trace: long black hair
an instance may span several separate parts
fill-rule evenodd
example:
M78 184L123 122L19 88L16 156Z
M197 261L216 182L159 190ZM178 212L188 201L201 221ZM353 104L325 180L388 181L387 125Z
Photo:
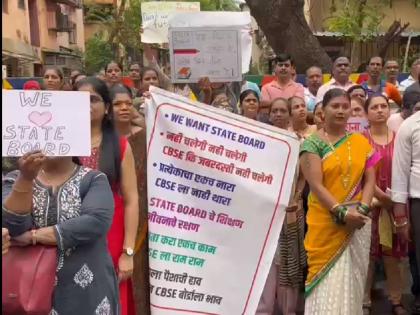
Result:
M119 137L114 126L113 111L111 107L111 99L107 85L101 80L95 77L88 77L77 82L76 89L78 90L83 86L89 85L96 93L100 95L108 112L103 118L101 126L102 132L102 140L100 145L99 164L98 162L99 170L105 173L111 186L120 183L121 177L121 158Z

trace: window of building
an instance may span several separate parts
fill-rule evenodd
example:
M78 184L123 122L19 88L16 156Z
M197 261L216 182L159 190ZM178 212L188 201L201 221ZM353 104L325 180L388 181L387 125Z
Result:
M2 0L2 12L8 14L8 0Z
M25 0L18 0L18 8L25 10Z

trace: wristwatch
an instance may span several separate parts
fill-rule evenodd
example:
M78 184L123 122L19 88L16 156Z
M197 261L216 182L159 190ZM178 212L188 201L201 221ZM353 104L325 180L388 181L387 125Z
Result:
M131 257L134 256L134 250L132 248L128 247L123 249L123 254L124 252L127 256Z

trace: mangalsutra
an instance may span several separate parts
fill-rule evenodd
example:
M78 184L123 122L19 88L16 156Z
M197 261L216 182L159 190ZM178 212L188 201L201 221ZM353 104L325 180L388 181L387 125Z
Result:
M328 141L329 146L332 151L333 155L334 155L339 166L340 166L341 174L340 174L342 185L344 189L348 189L351 179L351 169L352 163L351 150L351 146L350 142L347 138L346 140L348 153L348 164L347 171L348 172L344 173L343 168L343 164L339 156L336 151L335 147L332 144L327 133L324 128L324 133L326 138ZM346 131L346 139L348 135Z

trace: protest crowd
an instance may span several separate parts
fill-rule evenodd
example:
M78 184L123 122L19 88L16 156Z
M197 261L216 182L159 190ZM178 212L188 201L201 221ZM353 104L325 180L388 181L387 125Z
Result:
M279 52L271 62L275 79L261 87L244 79L240 82L214 82L204 76L195 83L174 83L154 59L147 66L134 62L126 70L118 62L110 60L104 70L96 76L88 76L77 70L73 71L68 82L57 67L44 69L43 84L27 80L23 90L84 91L90 94L91 155L80 157L50 157L39 151L29 152L18 158L3 158L2 259L13 254L13 247L28 248L43 244L57 248L50 257L59 262L54 267L54 284L51 288L51 314L100 314L151 315L149 261L149 214L147 190L147 142L145 108L151 98L150 87L156 87L224 111L280 129L300 140L300 150L289 203L285 209L285 215L276 250L255 314L262 315L280 314L333 315L373 314L371 293L378 270L384 272L386 290L393 314L420 314L420 58L413 62L409 78L401 82L396 81L399 66L396 61L374 56L367 61L367 80L359 85L350 80L351 60L343 55L334 60L330 80L324 83L320 65L314 65L306 70L306 86L296 82L293 56ZM403 305L402 299L407 283L411 283L412 305ZM48 286L48 279L40 279L39 285ZM130 76L129 84L122 79L125 72Z

